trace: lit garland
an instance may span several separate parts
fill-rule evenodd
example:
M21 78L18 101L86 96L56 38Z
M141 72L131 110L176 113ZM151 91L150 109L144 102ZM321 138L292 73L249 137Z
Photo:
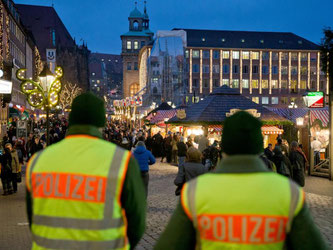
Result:
M4 62L3 57L3 36L4 34L3 29L4 31L3 22L3 9L4 7L2 1L0 1L0 68L3 69L3 60Z
M43 69L43 65L40 54L39 55L39 51L37 47L35 46L34 52L35 54L35 70L36 68L35 74L36 79L40 73Z
M6 53L6 60L9 60L10 58L10 51L9 47L10 41L9 36L10 32L9 19L8 13L5 17L6 21L5 20L6 24L6 47L5 45Z
M59 97L62 87L60 79L63 75L63 71L61 67L56 67L55 72L55 78L51 85L50 89L47 96L45 96L44 91L40 83L30 79L26 79L24 74L25 74L26 69L19 69L16 74L17 78L23 82L20 84L21 92L27 96L27 100L29 104L33 107L38 108L45 106L51 108L57 106L59 102Z

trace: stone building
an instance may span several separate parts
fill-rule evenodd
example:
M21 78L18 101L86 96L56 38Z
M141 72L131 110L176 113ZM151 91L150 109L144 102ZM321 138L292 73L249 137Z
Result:
M51 69L55 67L55 64L58 66L62 66L64 70L63 82L64 84L69 83L78 84L82 89L87 90L89 87L89 74L88 63L90 51L88 50L87 45L83 43L79 46L71 36L53 7L17 4L16 6L21 17L23 24L27 30L31 32L35 40L43 62L47 62L46 53L46 49L55 49L56 55L56 63L48 62Z
M140 50L151 43L153 38L154 33L149 29L149 17L147 13L146 3L145 1L144 11L142 14L138 9L136 5L134 9L130 14L128 18L129 22L129 31L121 36L122 44L122 51L121 55L123 60L123 97L128 97L134 95L140 91L139 76L139 56Z

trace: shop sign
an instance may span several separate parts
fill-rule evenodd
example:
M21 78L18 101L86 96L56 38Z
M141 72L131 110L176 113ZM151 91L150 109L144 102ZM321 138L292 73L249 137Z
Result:
M1 79L0 82L0 94L11 94L12 92L12 82L10 81L5 80Z
M261 113L258 113L256 109L249 109L245 110L237 109L231 109L229 113L226 113L226 117L229 117L240 111L244 111L247 112L253 116L257 118L259 118L261 115Z
M27 122L25 121L20 120L18 121L17 122L17 138L23 137L27 137Z
M324 93L322 92L307 92L306 96L303 97L306 105L309 108L323 108L324 106Z
M185 109L179 109L181 110L177 110L177 115L176 113L177 118L181 119L185 119L186 118L186 114Z
M46 49L46 55L48 64L50 62L55 63L56 61L56 49Z

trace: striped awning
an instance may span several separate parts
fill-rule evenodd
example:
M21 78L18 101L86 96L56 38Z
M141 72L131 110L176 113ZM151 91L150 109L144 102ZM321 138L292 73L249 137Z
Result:
M157 111L155 116L151 116L150 122L151 124L164 123L165 119L170 119L176 115L177 110L160 110L158 111ZM147 118L148 120L148 117Z
M329 112L327 108L325 109L314 109L310 111L310 117L311 123L312 125L315 120L320 120L322 122L322 126L324 127L328 127L329 117Z
M213 131L220 132L222 132L222 125L209 125L208 129L209 129Z
M296 119L300 117L304 117L308 112L308 108L277 108L267 107L269 110L291 121L295 123L296 123Z
M283 132L283 129L281 129L275 126L270 126L266 125L268 126L262 126L262 128L261 129L263 134L266 135L272 134L276 134L278 135L283 134L284 130Z

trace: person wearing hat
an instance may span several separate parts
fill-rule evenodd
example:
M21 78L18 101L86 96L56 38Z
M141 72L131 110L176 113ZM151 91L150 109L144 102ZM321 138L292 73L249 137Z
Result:
M133 154L139 165L141 173L141 177L145 187L145 191L146 197L148 193L149 175L149 165L153 165L156 161L154 156L153 155L150 151L146 149L144 141L139 140L141 141L138 141L135 149Z
M144 187L140 177L139 167L130 152L102 139L102 131L106 123L104 101L93 94L88 92L80 95L74 99L69 117L69 128L65 139L35 154L28 163L26 183L27 187L27 211L32 234L32 249L127 249L134 248L144 233L146 206Z
M291 180L268 170L258 155L263 151L263 139L261 129L262 123L250 114L244 111L240 111L225 120L223 127L222 146L224 156L222 161L218 163L215 172L202 175L184 184L181 194L181 200L165 230L156 244L155 249L274 249L329 249L314 223L304 199L304 190Z

